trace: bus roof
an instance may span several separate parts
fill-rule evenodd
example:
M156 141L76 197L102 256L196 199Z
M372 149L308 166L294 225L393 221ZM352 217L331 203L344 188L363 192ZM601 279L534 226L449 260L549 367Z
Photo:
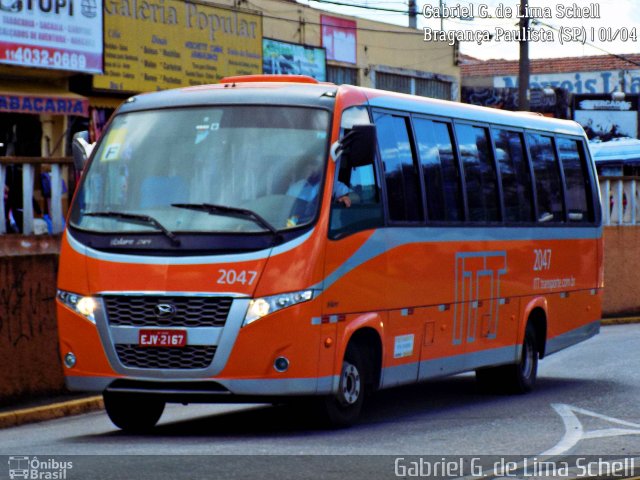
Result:
M146 110L163 108L197 106L225 104L284 105L332 108L338 86L330 84L318 84L275 82L260 82L255 83L220 84L205 85L145 93L132 97L123 103L118 112Z
M227 83L189 87L142 94L132 97L122 105L119 112L186 106L196 106L220 104L246 104L310 106L332 108L336 96L355 90L365 95L371 106L464 120L521 128L536 129L566 134L584 136L584 129L576 122L549 118L527 112L513 112L443 100L348 85L339 86L329 83L310 82L305 77L301 80L294 77L278 78L267 75L259 75L240 81L235 77L230 77Z

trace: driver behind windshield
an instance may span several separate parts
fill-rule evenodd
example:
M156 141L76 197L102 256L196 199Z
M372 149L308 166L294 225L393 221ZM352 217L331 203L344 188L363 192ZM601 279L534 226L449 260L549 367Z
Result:
M287 195L296 198L292 214L287 221L287 227L291 227L308 222L315 211L320 191L322 178L323 162L320 157L316 156L305 159L302 170L303 174L302 178L296 181L290 185L287 191ZM350 191L349 186L335 179L332 198L337 202L347 208L351 206L351 200L349 196Z
M314 204L319 192L321 186L323 162L319 157L314 157L305 162L304 161L303 178L290 185L287 191L287 195L295 197L300 200ZM350 207L352 202L349 196L350 190L348 186L336 179L332 198L346 207Z

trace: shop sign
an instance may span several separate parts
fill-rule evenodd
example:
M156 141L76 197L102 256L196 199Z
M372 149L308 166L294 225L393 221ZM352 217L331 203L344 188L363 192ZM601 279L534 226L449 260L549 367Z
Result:
M263 39L263 73L268 74L285 74L308 75L320 81L326 81L326 57L325 50L321 48L296 44L269 39Z
M625 137L638 138L639 129L638 116L639 100L637 95L628 94L624 100L613 100L610 95L574 95L574 120L581 124L590 140L597 139L604 142L614 138Z
M103 73L103 34L102 1L95 0L0 0L0 63L39 68L74 71L85 73Z
M617 90L623 90L628 93L640 93L640 69L630 70L592 71L545 74L531 74L530 79L530 88L562 88L573 94L599 94L610 93ZM494 88L517 88L517 76L494 76L493 81Z
M181 0L105 0L104 6L105 28L105 75L94 76L93 84L96 89L115 91L138 92L152 91L185 86L215 83L225 76L255 74L262 74L262 15Z
M326 48L327 60L339 61L342 62L356 64L356 43L357 25L356 21L339 18L325 15L321 15L321 26L322 46Z
M83 97L34 95L25 94L0 93L0 111L5 112L29 114L71 115L76 116L88 117L88 99Z

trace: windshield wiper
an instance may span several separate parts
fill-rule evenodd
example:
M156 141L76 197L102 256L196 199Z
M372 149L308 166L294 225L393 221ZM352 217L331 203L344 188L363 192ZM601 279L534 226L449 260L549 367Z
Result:
M248 219L261 226L272 233L275 239L279 239L280 237L279 233L275 227L260 215L250 210L236 207L206 203L173 203L170 205L174 207L206 212L210 214L219 214L242 219Z
M180 246L180 241L175 234L162 225L159 221L152 217L147 215L109 211L98 211L94 212L87 212L82 215L88 216L112 218L117 218L150 225L154 226L170 239L171 243L175 246Z

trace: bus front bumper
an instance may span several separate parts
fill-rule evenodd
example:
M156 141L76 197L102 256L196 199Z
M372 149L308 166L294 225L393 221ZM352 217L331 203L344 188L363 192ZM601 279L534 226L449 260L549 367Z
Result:
M66 385L71 391L115 392L140 395L160 396L167 402L203 403L268 402L289 397L320 395L326 395L336 390L339 380L339 376L331 376L316 378L256 379L226 379L206 380L198 379L182 381L162 381L155 379L129 379L106 377L66 376Z

